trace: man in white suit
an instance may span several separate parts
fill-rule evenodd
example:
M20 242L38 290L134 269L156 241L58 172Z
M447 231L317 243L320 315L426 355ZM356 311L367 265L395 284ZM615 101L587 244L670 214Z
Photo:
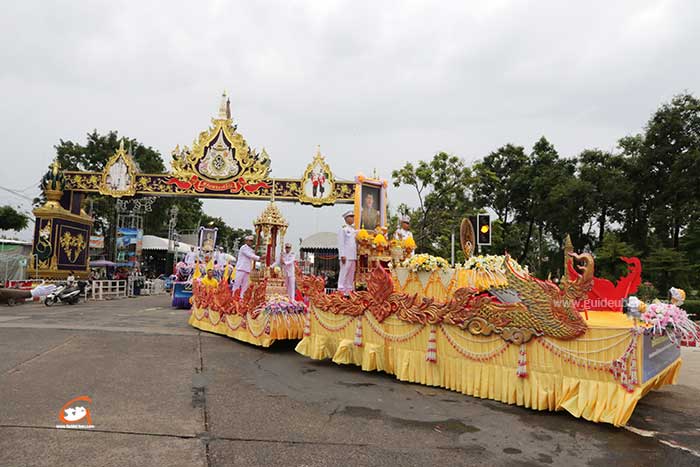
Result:
M400 218L400 228L397 229L394 235L394 238L399 241L402 241L408 238L413 238L413 234L410 230L410 218L405 215Z
M285 279L285 283L290 300L295 300L295 256L292 250L292 243L285 243L285 250L275 262L275 266L281 266L283 276Z
M240 297L242 298L249 285L249 275L254 261L259 261L260 257L256 255L252 247L254 239L254 235L249 235L244 238L245 244L239 249L238 256L236 263L236 275L232 291L234 292L240 288Z
M193 266L195 263L198 257L198 255L195 251L195 247L191 245L190 251L186 255L184 259L184 263L188 266Z
M354 279L357 259L356 230L354 227L354 215L353 211L348 211L343 214L345 225L341 228L338 234L338 252L340 260L340 270L338 280L338 291L346 295L350 292L354 290Z

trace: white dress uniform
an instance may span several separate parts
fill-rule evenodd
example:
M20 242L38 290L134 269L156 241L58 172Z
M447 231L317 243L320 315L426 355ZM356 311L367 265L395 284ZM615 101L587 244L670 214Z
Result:
M338 280L338 290L344 294L354 290L354 280L357 256L357 249L356 238L357 230L351 225L345 224L340 230L338 234L338 249L340 264L340 270ZM340 259L343 257L347 258L345 264Z
M249 285L249 276L252 266L253 260L257 261L261 260L259 256L255 254L254 250L246 244L244 244L239 251L236 263L236 275L232 291L234 292L238 289L241 289L240 295L242 298Z
M196 251L191 251L186 254L186 255L184 259L185 264L189 266L191 266L195 264L198 255Z
M293 252L288 253L284 252L275 261L274 265L280 266L284 277L288 295L291 300L295 300L295 256Z
M399 241L405 240L407 238L412 238L413 236L412 232L409 230L405 230L401 228L399 228L395 231L394 236L394 238Z

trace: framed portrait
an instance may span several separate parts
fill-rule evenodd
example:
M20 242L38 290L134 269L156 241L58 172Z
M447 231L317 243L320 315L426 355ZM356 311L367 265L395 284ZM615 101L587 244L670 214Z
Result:
M378 179L369 179L362 177L357 177L356 181L355 200L355 227L359 229L365 229L369 231L386 226L386 181Z
M321 154L319 148L313 160L307 167L302 178L302 184L299 199L302 203L306 203L318 206L334 203L336 198L334 178L330 168Z

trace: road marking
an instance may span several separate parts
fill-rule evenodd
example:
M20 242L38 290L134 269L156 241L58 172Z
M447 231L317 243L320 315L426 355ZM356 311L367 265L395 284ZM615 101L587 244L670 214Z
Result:
M675 442L662 439L657 436L659 433L655 431L644 430L630 426L624 426L625 429L640 436L648 438L653 438L662 444L670 447L675 449L679 449L683 451L687 452L696 457L700 458L700 452L686 447L679 444Z

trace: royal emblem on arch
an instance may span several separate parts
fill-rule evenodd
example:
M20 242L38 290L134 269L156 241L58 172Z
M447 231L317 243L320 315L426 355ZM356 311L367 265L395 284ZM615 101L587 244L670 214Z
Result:
M212 126L199 134L191 149L187 145L181 149L179 145L172 151L172 177L167 183L186 189L193 188L197 191L205 189L236 192L246 190L252 186L270 188L264 181L269 177L270 159L264 148L260 153L249 147L242 135L237 132L237 125L233 124L230 111L230 101L224 92L219 109L218 117L212 119Z

